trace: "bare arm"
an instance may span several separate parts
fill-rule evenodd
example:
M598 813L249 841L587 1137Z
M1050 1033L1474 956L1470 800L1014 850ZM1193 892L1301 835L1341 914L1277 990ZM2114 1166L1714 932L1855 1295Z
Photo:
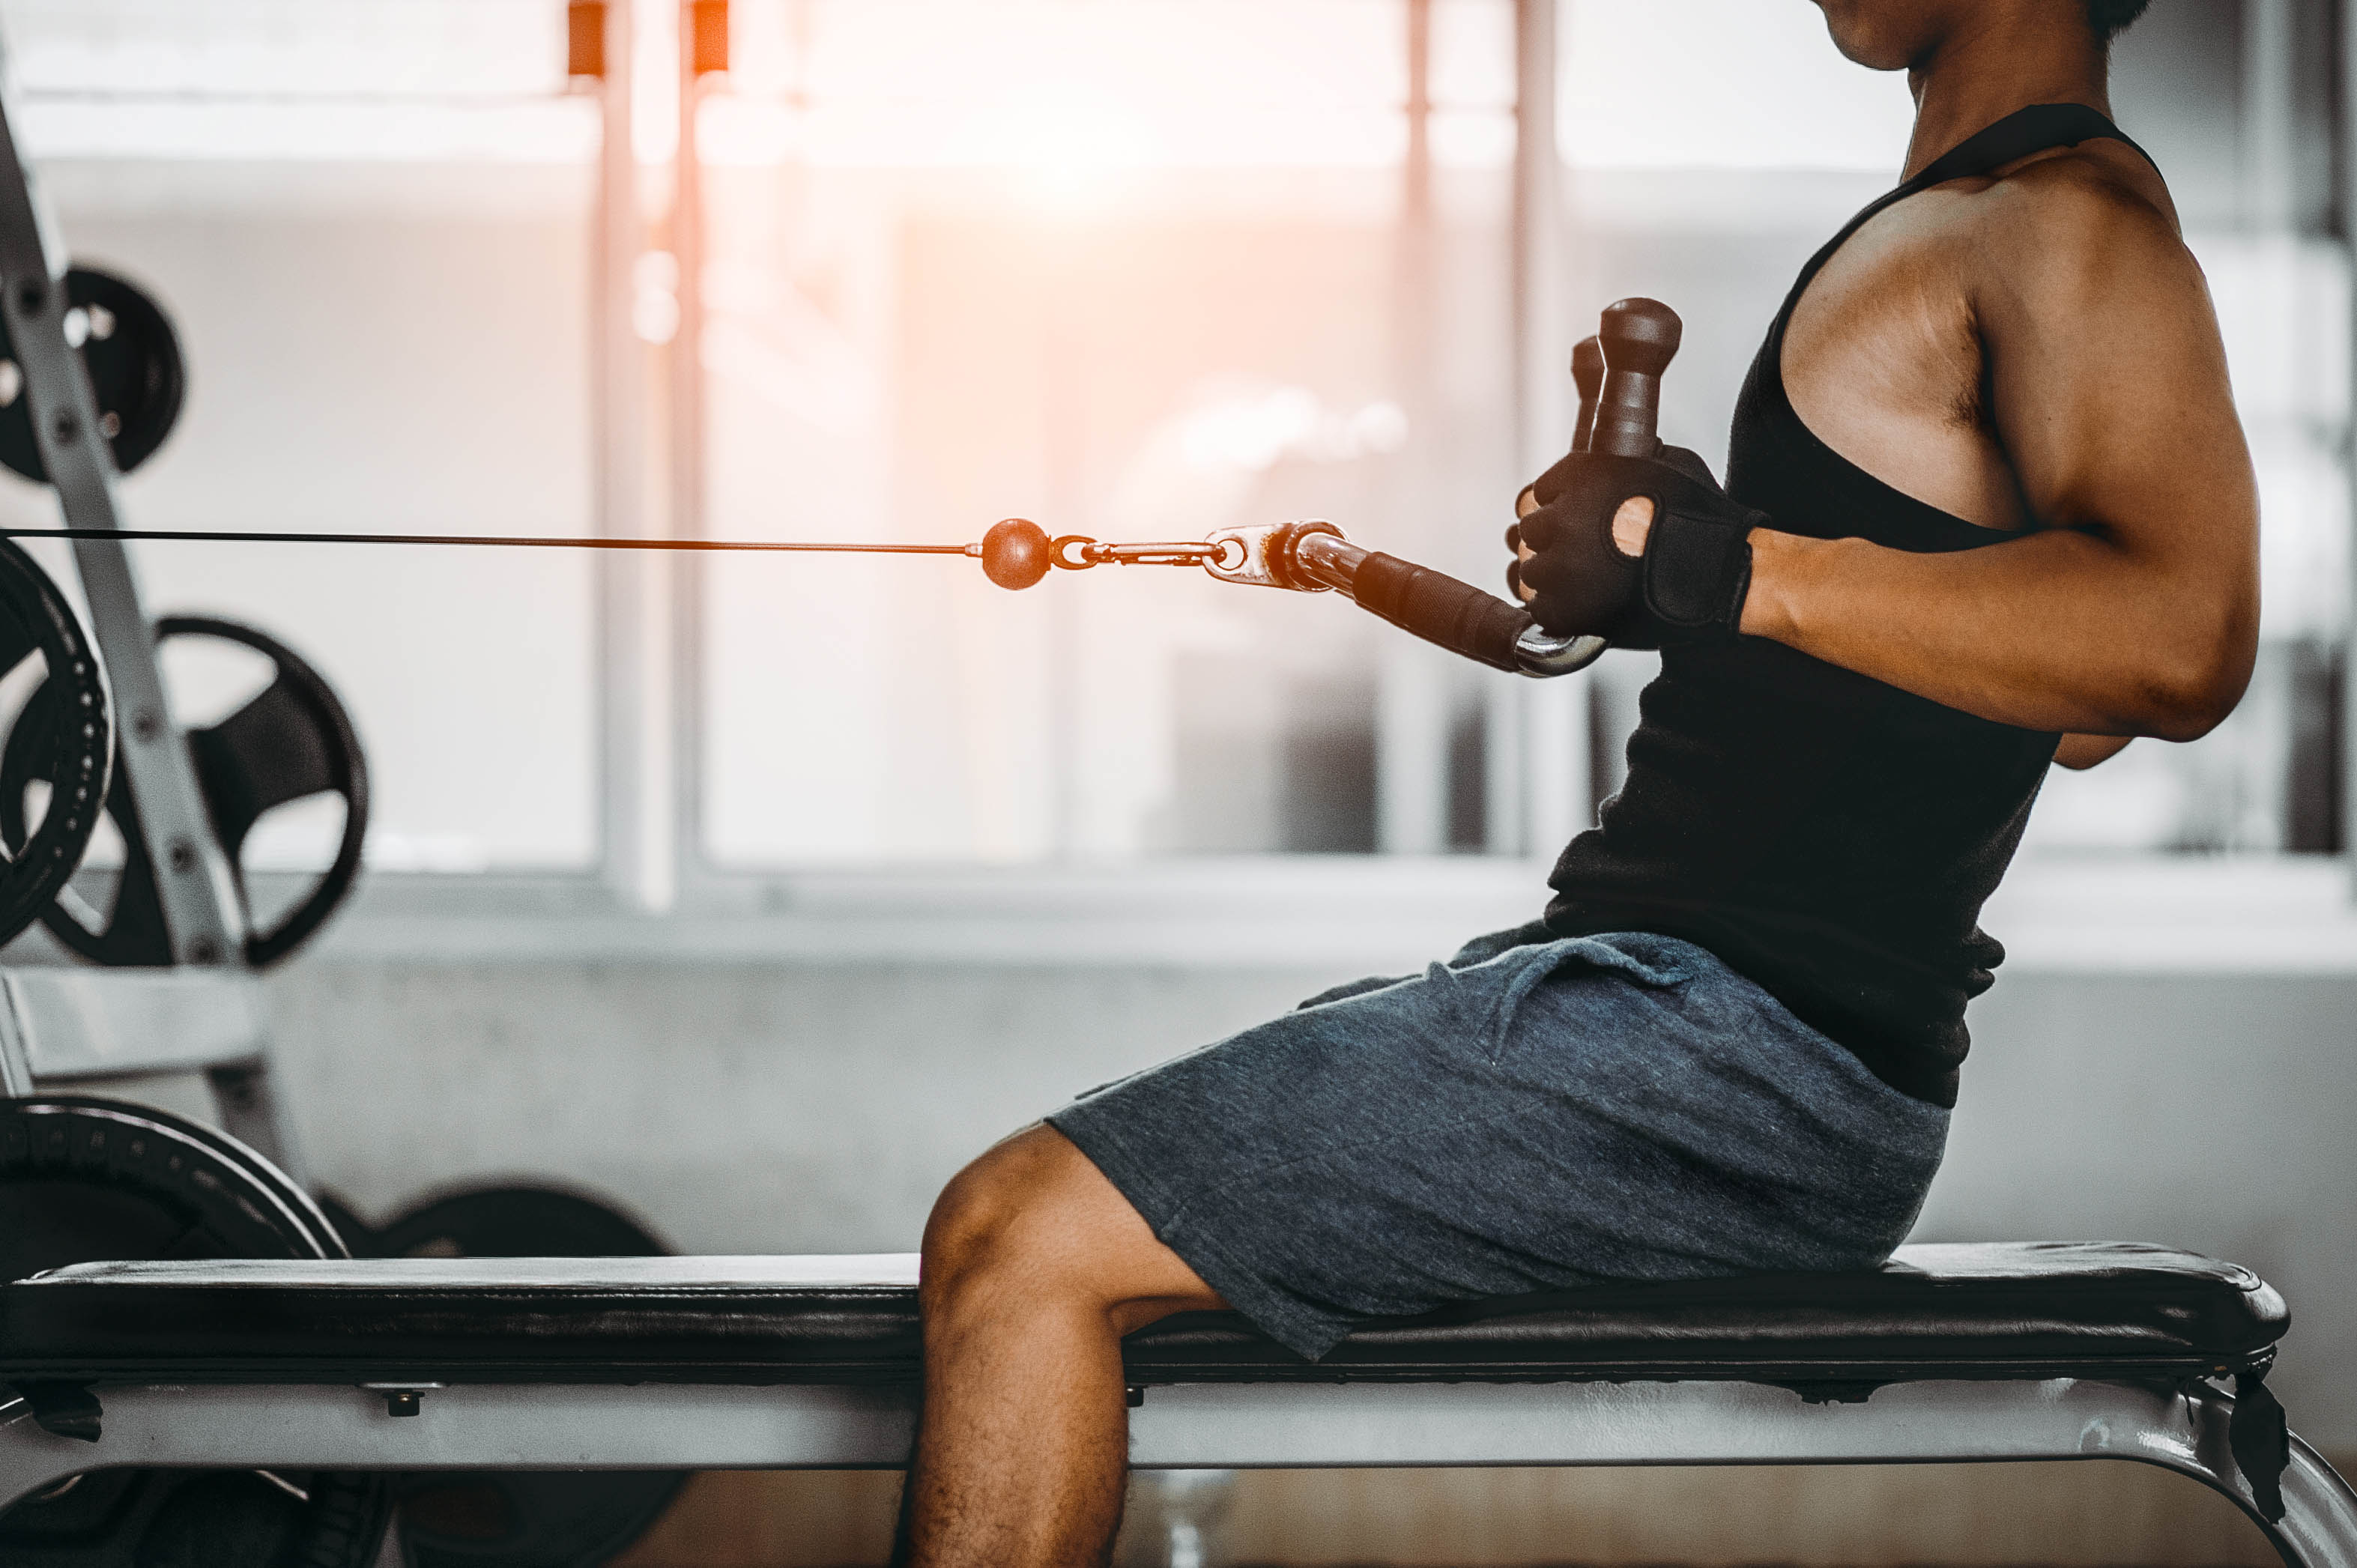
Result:
M2206 289L2195 263L2158 212L2101 181L2070 177L2022 183L1993 220L1973 304L1990 371L1994 420L2038 532L1980 549L1944 554L1907 553L1855 539L1820 540L1763 530L1754 534L1754 576L1740 628L1964 711L2003 723L2083 735L2193 738L2215 725L2240 698L2255 656L2258 609L2255 488Z

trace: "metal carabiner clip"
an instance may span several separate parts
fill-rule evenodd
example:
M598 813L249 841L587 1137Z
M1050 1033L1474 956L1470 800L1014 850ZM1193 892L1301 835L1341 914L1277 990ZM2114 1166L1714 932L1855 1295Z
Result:
M1327 592L1340 585L1302 572L1297 552L1304 538L1321 534L1341 542L1344 537L1338 526L1319 519L1275 523L1219 530L1207 537L1207 543L1220 547L1220 555L1203 562L1206 572L1219 580L1238 585L1265 586L1301 592Z

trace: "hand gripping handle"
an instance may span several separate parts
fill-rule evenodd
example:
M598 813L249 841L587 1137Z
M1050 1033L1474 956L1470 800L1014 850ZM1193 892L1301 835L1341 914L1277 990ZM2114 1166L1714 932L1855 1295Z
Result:
M1660 450L1657 427L1661 377L1681 343L1683 324L1673 309L1658 301L1634 296L1616 302L1603 311L1598 334L1575 345L1570 367L1579 402L1571 450L1651 457ZM1608 647L1604 639L1592 635L1554 639L1534 626L1520 642L1518 668L1534 674L1568 673L1593 662ZM1527 517L1538 508L1536 497L1527 487L1517 499L1517 517Z
M1318 585L1340 589L1373 614L1425 640L1495 669L1536 676L1569 673L1593 662L1608 646L1599 637L1553 638L1538 628L1527 610L1447 575L1384 553L1362 552L1320 524L1297 525L1267 539L1270 572L1258 579L1284 586ZM1683 326L1674 310L1655 300L1631 297L1606 308L1598 335L1575 348L1572 369L1580 401L1574 448L1652 457L1660 448L1656 432L1661 377L1679 347ZM1212 564L1213 575L1246 581L1240 574ZM1536 501L1526 492L1517 510L1526 516Z

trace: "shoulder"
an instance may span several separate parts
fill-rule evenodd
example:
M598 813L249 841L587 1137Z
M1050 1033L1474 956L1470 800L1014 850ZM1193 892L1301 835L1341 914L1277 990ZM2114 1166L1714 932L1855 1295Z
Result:
M2106 140L2041 155L1989 178L1958 183L1947 226L1975 300L1998 308L2007 305L2042 317L2057 311L2145 309L2170 299L2201 300L2206 316L2208 295L2199 267L2182 238L2161 177L2130 147Z

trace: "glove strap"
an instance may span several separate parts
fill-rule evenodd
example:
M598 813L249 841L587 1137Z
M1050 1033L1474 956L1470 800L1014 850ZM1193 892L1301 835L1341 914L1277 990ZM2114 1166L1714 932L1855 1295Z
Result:
M1719 631L1731 636L1737 631L1750 582L1752 553L1748 538L1754 522L1736 525L1664 509L1649 535L1644 558L1643 590L1647 610L1666 628L1687 632Z

